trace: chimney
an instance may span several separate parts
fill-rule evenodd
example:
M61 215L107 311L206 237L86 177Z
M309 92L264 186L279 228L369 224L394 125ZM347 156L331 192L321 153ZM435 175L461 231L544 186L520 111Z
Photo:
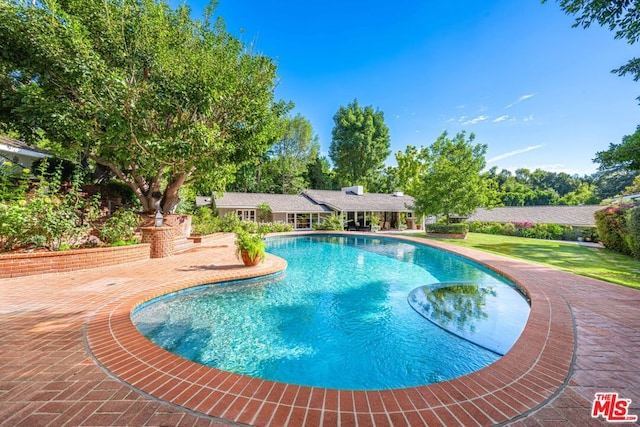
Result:
M356 194L357 195L364 195L363 186L357 185L354 186L341 188L343 189L340 190L343 192L352 192Z

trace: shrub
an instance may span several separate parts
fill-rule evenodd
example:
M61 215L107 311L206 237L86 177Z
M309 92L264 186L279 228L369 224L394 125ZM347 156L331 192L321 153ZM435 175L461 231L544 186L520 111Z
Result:
M313 230L324 230L343 231L345 227L345 220L343 216L337 214L333 214L325 218L323 222L313 224Z
M132 189L126 184L121 181L112 180L101 186L100 193L105 197L115 198L118 197L122 199L122 204L129 205L135 204L135 205L139 204L139 201Z
M627 243L633 255L634 256L640 258L640 207L636 207L629 210L627 214L627 227L628 233L626 236Z
M22 169L18 167L10 162L7 161L0 164L0 202L14 202L24 200L28 191L31 171L28 169Z
M22 244L27 243L25 233L25 229L28 223L28 212L26 207L26 203L23 199L22 203L14 203L6 204L0 202L0 251L9 251Z
M229 212L221 218L221 224L220 222L221 230L219 231L228 232L235 232L241 228L242 221L238 218L235 212Z
M621 253L629 255L632 251L625 237L626 232L626 208L614 206L602 210L596 211L595 215L597 231L601 242L608 249Z
M425 229L426 233L445 234L466 234L469 230L469 224L465 222L465 223L444 224L440 223L432 224L426 224Z
M68 187L62 191L55 191L62 188L61 181L61 171L57 170L54 174L49 177L41 176L33 197L27 201L27 213L29 221L25 230L25 234L30 241L43 241L45 247L51 250L59 250L65 248L69 248L79 245L84 237L88 235L90 228L90 223L98 217L99 211L99 204L98 197L86 198L80 191L80 178L77 174Z
M236 232L240 230L250 233L260 233L262 234L280 232L288 232L293 230L293 226L289 224L268 222L262 223L258 223L251 221L240 221L233 212L228 213L222 218L215 216L213 210L208 207L201 207L195 213L192 218L192 229L194 234L203 235L219 232Z
M271 233L288 232L293 231L293 225L279 222L273 222L269 223L265 223L261 224L261 229L263 233Z
M476 222L470 223L470 231L478 233L513 236L531 238L558 240L556 239L574 240L578 237L571 226L564 226L556 224L536 224L529 222L515 222L509 223L487 222Z
M101 240L113 246L121 246L134 242L134 238L135 230L138 224L138 215L131 210L119 208L103 225L99 231L99 236Z
M543 239L556 240L561 239L563 233L563 229L561 225L555 224L535 224L532 229L533 230L532 235L533 238Z

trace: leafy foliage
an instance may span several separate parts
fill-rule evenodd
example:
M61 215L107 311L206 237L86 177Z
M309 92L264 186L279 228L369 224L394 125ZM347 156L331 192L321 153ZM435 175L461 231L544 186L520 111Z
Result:
M597 241L597 235L595 228L587 227L575 228L567 225L532 223L528 222L514 223L482 222L476 221L471 223L469 231L477 233L513 236L539 239L558 240L576 240L579 238L587 238L593 241Z
M390 153L390 141L388 128L384 122L384 114L370 106L361 109L359 102L355 101L345 107L340 107L333 118L334 124L329 152L330 157L335 167L336 180L340 186L361 185L368 187L377 173L382 169L384 162Z
M451 224L441 223L426 224L425 229L426 233L447 234L466 234L469 230L469 224L465 222L461 223L455 223Z
M222 217L216 216L211 208L205 207L200 207L192 217L192 229L194 234L201 235L205 235L220 232L236 232L241 231L264 234L282 232L289 232L294 229L291 224L278 223L274 222L257 223L252 221L241 221L234 212L230 212Z
M628 233L626 237L627 243L633 256L640 259L640 207L636 207L629 210L627 214L627 229Z
M415 198L414 210L421 216L436 215L445 215L448 223L450 214L466 215L471 213L480 206L491 206L491 192L488 180L480 173L485 165L486 145L473 144L474 137L472 133L467 140L464 132L458 133L452 140L445 131L430 147L419 149L410 146L402 153L397 154L400 181L405 183L406 192Z
M601 169L609 169L617 167L621 167L631 171L640 172L640 125L633 134L624 136L620 144L610 144L607 150L596 153L595 161L601 164Z
M134 212L130 210L120 208L109 218L105 222L100 229L99 232L100 239L105 242L114 246L120 246L127 243L131 243L135 242L134 236L136 228L139 224L139 216Z
M317 158L320 148L317 135L314 136L312 127L308 120L297 114L295 117L284 121L284 136L271 147L269 151L271 161L275 174L274 181L280 184L277 193L288 194L296 194L308 187L308 183L306 179L308 164Z
M626 220L627 208L618 206L611 206L595 213L596 227L601 241L604 246L609 249L623 254L630 255L632 251L628 241L625 237L627 234L627 222Z
M203 21L192 21L189 7L183 4L173 11L164 0L109 0L98 2L90 0L40 1L37 8L22 0L7 0L0 8L0 44L4 47L0 63L0 102L3 117L26 137L42 130L49 139L108 168L134 191L145 211L152 211L161 198L163 211L172 212L178 203L180 186L191 181L211 191L222 189L234 172L236 165L264 152L279 135L278 120L291 106L273 99L276 66L268 57L251 53L239 40L227 33L221 19L212 24L213 8L209 7Z
M312 226L314 230L324 230L343 231L345 227L346 223L345 219L342 215L338 214L332 214L324 219L323 221L319 223L315 222Z
M236 232L236 240L235 240L238 258L240 259L242 252L247 252L249 259L259 258L261 262L265 260L265 243L261 235L256 233L251 233L241 230Z

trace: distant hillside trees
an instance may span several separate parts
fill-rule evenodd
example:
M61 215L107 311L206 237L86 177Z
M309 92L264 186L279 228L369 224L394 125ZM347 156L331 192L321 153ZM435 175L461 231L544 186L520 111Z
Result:
M388 128L384 122L384 114L370 106L361 108L356 99L345 107L340 107L333 118L334 124L329 152L329 156L333 163L335 175L338 185L342 186L353 185L362 185L368 190L382 169L385 161L390 153L390 140Z
M497 196L503 206L563 205L596 204L600 201L594 194L595 187L592 178L573 176L563 172L559 173L549 172L538 169L532 172L524 168L516 170L515 174L507 170L498 171L496 166L488 171L489 178L494 181L497 191Z

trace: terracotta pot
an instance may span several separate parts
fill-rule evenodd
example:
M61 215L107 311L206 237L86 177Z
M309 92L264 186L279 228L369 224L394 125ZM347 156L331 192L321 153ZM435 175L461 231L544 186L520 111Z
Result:
M248 251L244 250L242 251L241 252L241 257L243 262L245 266L255 266L260 263L260 257L261 256L257 255L252 260L249 256Z

